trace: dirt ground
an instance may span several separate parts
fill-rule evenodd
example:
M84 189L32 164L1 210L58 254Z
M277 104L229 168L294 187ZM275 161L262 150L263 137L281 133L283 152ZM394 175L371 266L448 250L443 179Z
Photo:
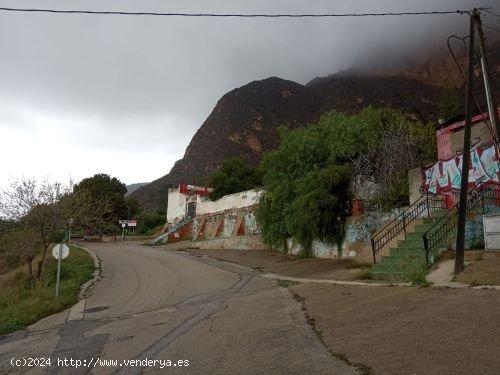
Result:
M347 286L317 283L285 284L288 288L304 306L305 311L318 335L336 356L370 370L366 373L399 375L500 374L500 291L444 288ZM234 262L269 272L295 277L351 279L358 270L346 269L345 261L322 259L300 259L292 260L281 254L267 251L221 250L188 250L194 253ZM499 267L500 258L471 264L464 273L464 277L480 267ZM498 279L500 273L500 267L496 274L488 273Z
M206 255L213 258L232 262L247 266L261 271L265 273L274 273L286 276L304 278L326 279L347 280L353 280L357 279L356 275L361 271L351 267L358 266L350 260L309 258L303 259L292 258L278 252L267 250L242 250L220 249L201 250L199 249L189 249L185 251L200 255Z
M351 363L360 363L372 368L373 374L500 374L500 291L489 290L453 289L405 287L359 287L304 283L289 288L305 300L305 307L315 323L315 328L334 353L342 353Z
M482 260L471 262L457 278L458 281L472 285L500 285L500 253L490 252L482 255Z

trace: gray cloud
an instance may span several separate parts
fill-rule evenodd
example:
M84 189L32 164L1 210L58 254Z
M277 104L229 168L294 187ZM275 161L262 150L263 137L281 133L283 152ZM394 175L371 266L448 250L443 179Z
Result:
M354 65L367 66L373 61L385 63L416 54L443 44L446 32L467 33L467 18L457 16L431 16L331 19L217 19L28 14L0 13L0 131L12 138L1 142L17 142L21 148L25 141L34 143L45 126L52 127L56 139L45 139L46 147L55 147L60 142L65 142L86 155L73 154L70 163L49 168L52 159L45 160L46 172L57 177L70 174L80 179L93 168L78 168L90 154L115 151L121 155L129 155L135 160L130 169L116 169L116 162L109 158L97 159L95 170L119 173L118 177L127 182L150 180L167 172L176 158L180 158L191 137L204 120L222 94L247 82L273 75L305 83L316 76L327 75ZM262 0L176 1L145 0L141 1L58 1L54 0L12 1L0 0L0 6L169 11L299 13L428 10L444 10L496 5L497 1L449 0L408 1L394 0L372 1L280 0L271 2ZM9 174L34 174L27 162L19 162L19 168L10 165ZM0 186L8 176L0 173Z

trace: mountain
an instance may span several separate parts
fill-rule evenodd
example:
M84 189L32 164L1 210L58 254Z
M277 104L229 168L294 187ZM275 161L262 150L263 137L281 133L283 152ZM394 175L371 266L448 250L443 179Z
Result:
M149 211L159 208L166 209L168 188L182 183L206 184L207 178L227 157L238 156L254 165L260 161L264 153L278 146L277 128L283 124L291 128L303 126L318 119L323 113L333 110L355 113L369 105L377 107L390 107L407 113L414 119L437 122L439 115L439 104L443 84L450 83L459 89L463 96L463 79L447 51L442 51L420 61L413 61L397 69L370 71L349 70L325 77L316 78L305 85L275 77L253 82L228 92L217 103L212 112L191 140L182 159L178 160L168 174L133 192L131 196L137 198L145 210ZM500 39L489 44L489 54L493 86L497 99L500 100ZM475 93L483 108L486 109L479 64L475 68ZM465 71L468 59L463 53L458 55L459 63Z
M255 166L261 159L264 153L275 148L278 144L278 127L285 125L291 128L303 126L318 119L324 112L336 110L354 113L369 105L398 108L409 113L415 118L425 120L437 119L438 110L436 105L440 90L433 86L414 80L398 77L383 77L353 72L346 72L339 74L315 79L305 85L275 77L253 82L229 92L218 101L212 112L191 140L182 159L178 160L168 174L133 192L131 196L137 199L146 211L166 207L168 188L181 183L206 184L209 174L217 169L226 158L238 156Z
M126 197L130 195L135 191L140 188L149 184L150 183L134 183L126 186L127 190L126 194L125 195Z
M182 159L176 162L169 174L137 190L131 196L137 198L145 210L165 208L168 188L176 185L181 182L197 184L206 184L206 178L226 159L237 155L254 165L259 162L264 152L276 147L278 143L277 128L281 125L286 125L292 128L305 125L316 118L320 105L314 94L303 85L275 77L259 81L255 81L227 93L218 101L212 112L191 140Z

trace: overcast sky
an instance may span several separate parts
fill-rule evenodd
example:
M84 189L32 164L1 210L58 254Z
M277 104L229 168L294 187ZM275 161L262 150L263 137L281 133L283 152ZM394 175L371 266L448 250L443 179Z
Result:
M221 95L250 81L275 76L304 83L317 76L328 75L358 63L396 56L407 56L428 46L444 45L446 32L467 34L467 18L454 15L334 19L235 19L33 14L0 12L0 187L5 186L11 177L45 177L60 181L77 180L98 173L108 173L127 183L151 181L168 173L175 160L181 158L191 138L209 114ZM469 9L474 6L493 6L499 11L498 0L414 0L347 1L341 0L200 0L82 1L59 0L13 1L0 0L0 7L27 7L95 10L272 13L372 12Z

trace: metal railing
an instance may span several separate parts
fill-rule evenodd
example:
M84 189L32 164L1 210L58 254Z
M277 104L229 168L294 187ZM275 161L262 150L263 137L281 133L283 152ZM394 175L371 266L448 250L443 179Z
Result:
M428 265L434 262L430 254L438 245L442 244L444 240L448 239L452 233L456 230L456 225L458 206L457 202L448 212L448 213L435 222L433 226L424 233L423 237L423 241L426 254L426 260ZM481 204L483 214L485 214L487 205L500 206L500 185L496 183L486 185L482 185L469 190L467 196L467 213L469 214Z
M391 241L403 233L406 240L407 230L409 225L419 218L428 217L435 211L441 211L444 207L445 200L444 202L443 196L437 195L426 194L402 212L393 220L372 236L371 240L373 257L373 262L376 263L376 254L386 247Z

